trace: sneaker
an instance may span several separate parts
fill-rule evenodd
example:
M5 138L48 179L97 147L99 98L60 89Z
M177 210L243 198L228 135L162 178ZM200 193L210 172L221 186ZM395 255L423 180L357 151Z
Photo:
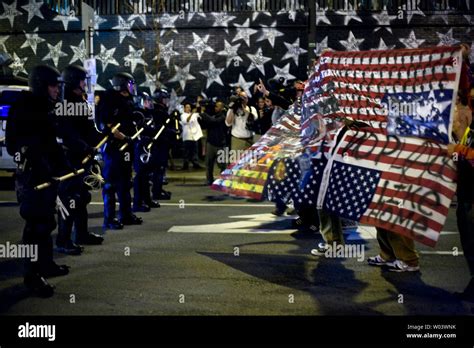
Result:
M317 248L311 250L310 253L315 256L324 256L326 251L328 248L328 244L323 242L320 243L319 242Z
M387 263L385 266L388 271L395 272L416 272L420 270L419 266L410 266L408 265L404 262L400 260L396 260L392 263Z
M367 259L369 265L374 266L382 266L386 265L391 264L394 262L392 261L387 261L380 256L381 255L377 255L374 257L369 257L368 260Z

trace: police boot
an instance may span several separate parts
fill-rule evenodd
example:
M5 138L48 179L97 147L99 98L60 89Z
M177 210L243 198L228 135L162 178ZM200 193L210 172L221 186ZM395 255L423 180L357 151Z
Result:
M106 229L118 230L123 229L124 225L117 219L115 218L111 220L104 220L103 228Z
M53 296L55 287L49 284L46 279L41 276L37 273L31 273L24 276L24 283L27 288L35 293L39 296L43 298L47 298Z
M105 239L101 236L100 235L89 232L83 236L79 238L78 238L77 242L80 244L89 245L101 245L104 240Z
M138 225L142 224L143 220L143 219L133 214L130 214L132 215L123 218L119 221L124 225Z
M63 265L58 265L54 262L50 262L52 263L49 263L45 266L41 267L41 269L40 273L43 277L47 278L51 278L61 276L67 275L69 272L69 266Z
M141 204L133 205L133 212L149 212L151 210L149 205L143 203Z
M57 241L56 243L57 247L56 250L57 252L69 255L79 255L83 252L84 248L81 246L76 244L71 241L69 241L65 243L61 243Z
M160 208L161 206L159 202L155 200L152 200L146 204L151 208Z

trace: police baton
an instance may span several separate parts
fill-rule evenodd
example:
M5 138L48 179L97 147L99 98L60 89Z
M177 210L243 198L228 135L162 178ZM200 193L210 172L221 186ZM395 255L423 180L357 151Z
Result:
M154 136L152 141L148 144L147 148L148 152L151 148L153 144L153 141L157 140L158 138L161 134L167 124L169 123L170 119L169 117L165 122L165 124L161 126L161 127L155 136Z
M108 140L109 136L110 135L106 135L94 148L94 150L97 150ZM91 158L93 156L89 155L82 160L82 164L84 164L88 162ZM116 123L118 124L111 129L111 133L115 132L120 126L120 123Z
M71 172L62 176L57 179L60 182L64 181L73 177L84 173L86 169L82 168L74 172ZM42 184L38 185L33 189L37 190L41 190L51 186L52 182L47 182ZM94 148L95 150L99 149L108 139L109 136L107 134ZM86 163L91 159L91 155L87 155L82 161L82 165ZM119 123L111 129L112 134L116 130L120 127L120 123Z
M60 182L64 181L73 177L77 175L79 175L85 172L85 170L83 167L75 172L72 172L64 175L58 178L57 180ZM53 184L50 182L46 182L35 187L34 189L37 190L41 190L51 186Z
M150 119L147 123L134 134L130 139L133 140L137 138L145 129L145 126L149 126L153 121L153 119ZM120 147L120 151L124 151L127 147L128 146L128 142L126 143Z

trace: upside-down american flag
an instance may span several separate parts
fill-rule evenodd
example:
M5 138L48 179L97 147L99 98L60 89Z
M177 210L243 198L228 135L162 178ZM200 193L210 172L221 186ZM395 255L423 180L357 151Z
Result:
M324 209L344 218L379 227L409 237L429 246L434 246L443 227L455 189L455 167L453 161L448 157L444 146L427 140L411 137L400 137L381 133L371 128L358 130L348 130L338 144L329 164L330 170L321 187L319 198Z
M293 200L309 196L302 204L317 202L317 206L344 218L384 228L411 238L430 246L434 246L444 225L455 188L456 169L451 159L447 157L446 146L449 140L460 72L461 58L459 48L450 47L420 48L421 49L360 52L324 52L313 74L306 84L301 118L295 117L293 121L299 123L290 133L280 132L272 141L271 160L261 167L258 198L271 198L281 192L285 198ZM303 153L310 154L313 168L304 175L297 163ZM285 155L280 156L278 144L285 144L287 135L298 145ZM237 169L226 184L227 188L237 188L242 179ZM244 160L237 163L237 168L245 168L249 163ZM287 170L285 175L278 174L282 162ZM252 148L257 148L269 140L264 138ZM243 192L226 190L239 196ZM310 174L311 181L303 183ZM299 127L300 135L294 134ZM347 120L359 122L348 124ZM324 156L328 161L320 162ZM289 189L285 183L293 184ZM243 195L249 197L247 190ZM299 179L299 186L294 183Z

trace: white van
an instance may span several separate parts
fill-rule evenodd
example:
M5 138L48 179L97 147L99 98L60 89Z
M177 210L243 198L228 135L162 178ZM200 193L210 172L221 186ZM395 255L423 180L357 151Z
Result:
M11 106L16 100L21 92L25 90L29 90L29 86L11 85L0 85L0 170L4 170L11 171L16 169L16 165L12 157L8 154L5 143L5 136L6 124L9 110Z

